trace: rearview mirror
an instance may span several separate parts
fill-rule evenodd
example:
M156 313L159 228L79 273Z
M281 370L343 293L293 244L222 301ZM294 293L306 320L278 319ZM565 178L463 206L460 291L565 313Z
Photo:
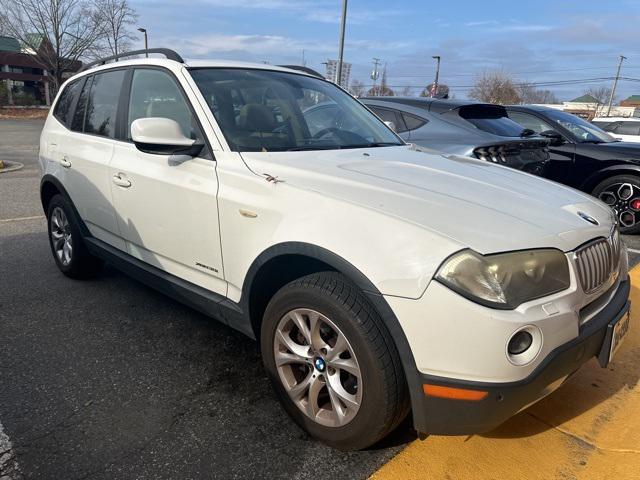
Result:
M390 121L384 121L384 124L388 126L392 131L396 132L396 126L394 122Z
M196 143L196 140L185 137L179 124L175 121L168 118L156 117L149 117L135 120L131 125L131 137L135 145L140 151L151 154L166 155L172 155L176 154L194 157L198 155L204 147L204 143Z
M565 143L564 137L559 133L553 130L547 130L539 133L540 136L544 137L550 140L550 145L555 146L561 145Z

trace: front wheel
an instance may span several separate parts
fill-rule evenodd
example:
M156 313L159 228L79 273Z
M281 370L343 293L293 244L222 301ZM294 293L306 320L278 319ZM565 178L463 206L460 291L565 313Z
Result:
M385 437L408 414L409 406L406 383L397 352L380 318L357 287L340 274L333 272L321 272L293 281L277 292L266 309L261 332L261 346L264 365L287 412L300 426L313 436L334 447L344 450L362 449Z
M640 233L640 178L633 175L620 175L608 178L596 186L592 194L614 209L620 226L621 233L626 234L635 234Z

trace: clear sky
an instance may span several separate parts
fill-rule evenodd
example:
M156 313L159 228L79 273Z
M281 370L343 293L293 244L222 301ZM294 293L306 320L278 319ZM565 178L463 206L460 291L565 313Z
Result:
M449 84L458 98L465 97L476 76L484 70L501 69L512 73L521 81L540 82L589 79L614 76L619 54L629 57L623 67L622 76L640 79L640 0L536 0L527 2L515 0L451 0L445 1L403 0L349 0L345 60L353 64L352 77L370 85L371 59L376 56L388 65L389 84L397 91L406 86L423 86L433 80L434 66L432 55L442 55L441 82ZM163 46L177 49L187 58L221 58L274 63L302 63L303 51L307 65L324 73L322 62L337 57L341 0L129 0L140 16L139 23L148 29L150 46ZM544 87L553 90L562 101L581 95L588 86L610 86L610 80L597 80L591 83ZM618 98L640 93L640 82L620 81Z

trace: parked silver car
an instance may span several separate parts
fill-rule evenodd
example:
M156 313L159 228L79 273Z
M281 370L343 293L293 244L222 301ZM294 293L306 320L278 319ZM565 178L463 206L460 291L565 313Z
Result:
M505 165L539 175L549 156L547 139L537 136L534 132L523 127L509 118L504 107L497 105L454 100L444 100L428 98L378 97L368 97L359 99L384 121L391 125L405 141L424 147L448 153L470 156Z

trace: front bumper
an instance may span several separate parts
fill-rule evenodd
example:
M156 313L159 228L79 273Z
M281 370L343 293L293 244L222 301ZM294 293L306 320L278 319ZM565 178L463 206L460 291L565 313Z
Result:
M489 393L484 399L476 401L444 399L421 394L419 406L415 405L416 391L412 396L414 400L414 421L416 429L420 432L428 434L453 435L463 435L487 432L493 429L518 412L550 393L587 361L600 353L606 336L609 323L625 311L629 305L630 280L628 276L619 282L615 293L606 306L581 327L577 337L557 347L546 356L526 378L517 381L501 383L489 382L477 382L418 373L420 385L427 384L455 388L485 391Z

